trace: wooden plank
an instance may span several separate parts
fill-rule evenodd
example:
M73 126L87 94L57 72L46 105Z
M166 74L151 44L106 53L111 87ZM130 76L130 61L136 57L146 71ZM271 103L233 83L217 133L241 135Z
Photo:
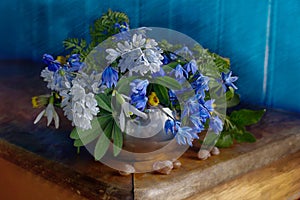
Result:
M105 198L129 200L133 198L132 193L132 182L131 176L123 177L119 175L116 171L99 163L91 159L87 159L83 156L74 163L65 164L56 162L56 161L47 159L0 139L0 157L24 169L33 174L41 177L51 182L56 184L58 188L62 188L66 190L70 190L89 199L99 199L99 197Z
M52 125L46 128L46 121L42 120L37 126L33 124L34 119L42 109L33 109L30 100L32 95L47 94L49 91L40 88L45 85L38 76L32 79L32 74L36 73L39 74L38 67L33 68L30 63L19 68L7 63L1 63L9 67L15 73L14 78L9 77L2 77L0 80L0 97L1 101L0 108L0 157L5 159L26 170L56 184L60 187L73 190L75 193L80 192L81 195L90 199L98 199L99 197L105 197L113 199L133 199L132 186L132 176L123 177L119 175L117 171L95 161L92 156L83 148L81 148L81 153L77 155L73 142L69 137L70 132L72 128L69 121L62 117L62 112L58 113L61 117L60 124L61 129L54 129ZM14 64L20 66L18 62ZM0 68L4 66L0 65Z
M199 147L194 147L186 152L179 160L181 161L183 166L179 169L175 170L168 176L155 174L134 174L134 191L135 199L171 199L173 200L186 198L200 193L214 186L232 179L238 176L259 168L279 159L282 157L300 150L299 141L300 143L300 116L275 112L268 112L260 124L255 126L250 129L259 139L256 143L248 144L235 144L232 148L222 149L220 155L209 158L209 160L201 161L196 157Z
M204 200L220 199L218 200L227 199L235 200L242 199L246 200L255 199L300 199L300 150L296 153L288 156L260 169L253 171L235 179L231 181L222 184L204 192L196 195L187 199L188 200L199 200L206 199Z
M0 184L0 199L10 199L19 200L30 199L32 200L45 199L46 196L48 200L56 200L60 199L77 200L88 200L80 195L80 191L73 190L66 188L62 187L54 182L47 181L46 179L41 178L41 177L30 172L21 167L11 163L4 159L0 157L0 175L1 179Z

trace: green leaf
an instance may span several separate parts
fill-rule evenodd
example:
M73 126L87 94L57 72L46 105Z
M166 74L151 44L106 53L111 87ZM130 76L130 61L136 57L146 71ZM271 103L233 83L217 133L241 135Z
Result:
M231 87L228 88L230 89L226 92L225 96L226 94L226 101L227 101L231 100L234 96L235 92L234 94L234 89Z
M114 124L112 133L113 145L114 143L113 148L114 157L115 156L117 156L120 152L122 150L123 142L123 137L122 132L119 127L115 122Z
M80 146L84 146L84 145L88 144L96 139L100 134L100 130L98 130L89 135L85 137L78 139L77 138L74 142L74 146L76 147Z
M112 118L112 120L110 120L103 131L104 131L104 134L101 135L98 140L95 147L94 152L94 156L96 160L100 160L105 154L109 146L112 133L113 128L115 123L115 122Z
M242 133L244 134L234 134L234 138L236 141L241 143L242 142L247 142L251 143L256 142L256 138L255 137L252 133L246 131L244 132Z
M153 83L155 83L163 86L170 89L175 90L180 90L182 88L180 84L174 79L170 77L164 76L166 77L158 77L154 79Z
M123 77L120 79L119 80L117 84L117 88L118 92L122 94L125 93L125 94L129 92L127 91L130 91L130 85L129 85L133 80L137 79L137 78L133 76L131 77Z
M110 141L107 137L106 134L102 134L97 142L95 146L94 153L94 157L96 160L100 160L105 154L109 147Z
M212 133L208 134L207 134L203 142L204 147L214 146L216 143L216 141L219 136L219 135Z
M91 121L92 129L84 130L83 130L79 128L74 128L71 133L70 136L72 139L75 139L74 144L75 147L78 147L83 146L93 141L99 136L101 132L100 127L101 125L103 132L109 123L110 122L114 120L111 114L109 114L107 115L101 116L97 118L95 118Z
M99 107L100 107L105 110L109 112L112 112L110 100L108 96L102 93L98 94L95 97L97 101Z
M103 131L104 131L106 127L109 123L110 121L114 120L112 114L107 114L103 115L102 114L99 118L98 116L98 120Z
M233 107L239 104L240 102L240 96L239 95L235 93L233 97L229 100L227 102L227 106L228 108Z
M220 138L219 137L217 144L216 142L216 146L222 148L229 147L233 144L233 140L230 134L222 132Z
M245 109L240 109L242 110L234 111L232 112L230 116L230 121L236 125L237 127L241 127L251 125L256 123L259 122L266 110L265 109L263 110L256 111Z
M81 140L82 139L78 139L74 140L73 146L78 147L84 146L84 145Z
M161 103L166 106L170 105L169 104L169 100L168 89L165 87L160 85L154 84L153 86L153 90L156 94L160 102Z
M85 130L78 128L77 127L73 129L70 135L70 138L74 139L78 139L86 137L92 134L94 134L94 132L97 132L97 127L99 127L99 123L97 119L98 118L94 118L91 122L91 124L92 128L87 130Z
M179 63L177 62L172 62L168 64L163 66L162 67L164 71L170 73L168 72L172 72L170 71L175 68Z

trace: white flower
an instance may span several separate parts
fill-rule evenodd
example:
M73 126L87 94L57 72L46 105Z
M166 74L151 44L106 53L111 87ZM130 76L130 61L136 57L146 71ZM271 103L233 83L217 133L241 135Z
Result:
M95 115L96 116L100 109L97 106L97 102L95 98L94 94L97 94L101 92L106 88L102 87L98 88L101 83L101 74L93 72L89 75L82 72L80 72L77 76L72 82L72 87L67 87L59 93L62 98L61 107L63 108L65 116L72 122L72 124L85 130L92 128L91 125L91 121Z
M125 115L128 119L132 113L133 114L143 118L143 119L147 119L148 118L147 114L144 114L146 113L140 111L133 106L129 103L128 102L124 102L121 107L121 109L122 109L119 117L120 123L120 127L121 131L125 132Z
M87 90L82 86L85 85L83 82L79 82L78 80L73 80L73 85L69 92L64 91L59 94L63 97L63 99L62 104L61 104L65 113L69 120L72 120L73 124L74 125L85 130L90 129L92 128L91 124L91 120L92 120L94 116L96 116L99 111L99 109L97 106L97 102L93 93L92 92L86 93Z
M143 38L143 34L134 34L130 42L126 41L123 43L117 43L118 48L114 49L107 49L108 56L106 56L107 61L108 59L109 64L115 61L118 57L122 57L121 58L118 65L123 73L128 69L130 73L135 72L139 73L143 75L149 72L154 73L159 71L162 64L161 60L164 58L160 55L164 52L157 47L158 43L153 39L149 39Z
M62 74L61 75L59 70L55 72L48 70L48 67L46 67L41 73L41 77L43 77L45 82L47 82L47 87L52 90L58 91L58 92L66 88L70 85L70 83L66 76Z
M91 92L95 94L97 94L103 91L105 89L102 87L99 88L99 87L101 84L101 79L102 75L100 73L96 73L94 70L90 75L85 74L87 73L81 72L80 72L74 80L73 82L76 82L80 84L86 91L87 92Z
M56 129L57 128L59 127L59 119L58 115L55 110L53 104L54 103L49 103L47 107L42 111L39 114L36 118L34 122L34 124L38 123L41 119L43 116L47 117L47 125L48 127L54 118L54 120Z

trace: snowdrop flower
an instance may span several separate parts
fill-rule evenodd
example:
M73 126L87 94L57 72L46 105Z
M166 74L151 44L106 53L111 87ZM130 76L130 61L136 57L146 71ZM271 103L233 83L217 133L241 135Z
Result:
M49 100L49 104L48 105L44 110L40 112L38 116L36 118L34 122L34 124L38 123L41 119L43 116L47 117L47 125L48 127L54 118L55 128L57 128L59 127L59 119L58 115L55 110L54 107L53 103L54 99L54 98L52 95Z
M161 54L164 52L157 47L158 44L152 39L148 39L144 38L142 34L134 34L131 41L126 41L123 43L119 42L116 49L108 49L105 51L109 54L105 57L107 58L109 64L114 62L117 58L121 57L121 58L118 64L120 68L122 73L128 70L131 72L135 72L139 73L143 75L149 72L154 73L159 71L162 64L163 57Z
M148 117L145 113L140 111L133 106L127 102L124 102L121 107L122 110L121 111L119 119L120 119L120 128L123 132L125 129L125 121L126 123L125 117L129 118L130 116L130 115L134 114L135 115L144 118L142 119L147 119Z

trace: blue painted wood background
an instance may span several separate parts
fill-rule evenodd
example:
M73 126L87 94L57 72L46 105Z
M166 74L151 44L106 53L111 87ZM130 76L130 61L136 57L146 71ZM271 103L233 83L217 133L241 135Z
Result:
M148 26L167 27L185 33L196 40L206 48L231 59L233 71L240 77L238 82L239 92L244 102L300 112L300 0L246 0L242 1L232 0L171 0L167 1L159 0L111 0L107 1L93 0L11 0L0 2L0 22L1 26L0 39L0 59L25 59L40 60L42 54L46 52L58 54L63 50L61 41L70 36L87 37L89 24L109 8L127 13L131 20L131 27Z

